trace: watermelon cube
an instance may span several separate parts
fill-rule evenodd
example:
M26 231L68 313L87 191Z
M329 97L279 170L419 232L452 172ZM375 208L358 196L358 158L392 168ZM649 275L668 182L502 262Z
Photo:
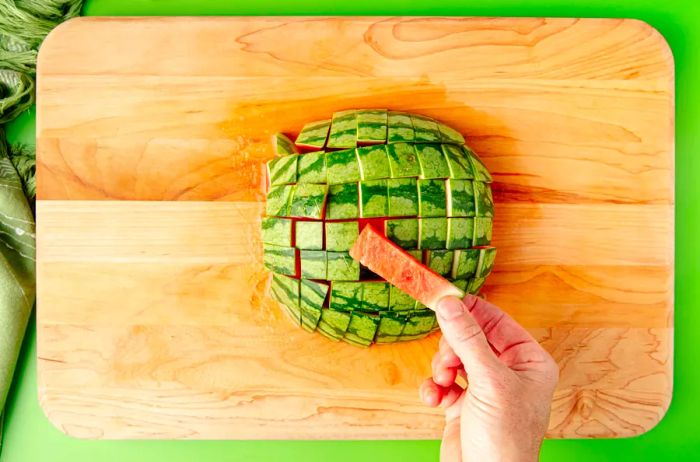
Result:
M332 220L347 219L351 219L360 217L360 212L359 203L360 199L358 183L345 183L347 184L330 185L326 218Z
M465 154L469 159L472 165L475 180L490 183L492 182L492 177L490 173L484 164L478 156L467 146L463 144L462 149Z
M476 217L474 220L474 237L473 246L485 246L491 244L492 234L492 219L487 217Z
M316 328L320 319L323 307L329 288L327 284L317 282L305 279L300 280L300 300L301 322L303 328L312 333Z
M271 285L271 290L272 298L279 302L285 307L288 314L297 325L301 325L301 317L299 295L300 297L300 289L299 280L278 274L273 274Z
M419 221L420 242L419 243L420 249L445 249L447 244L447 218L421 218Z
M372 217L383 217L387 215L388 211L388 195L387 180L383 179L381 180L374 180L364 181L360 183L361 187L361 217L365 218Z
M418 219L394 219L386 221L386 229L387 237L398 245L403 248L414 248L418 246L419 230L419 223Z
M328 185L324 184L316 184L305 183L296 185L290 205L290 216L308 218L319 219L323 218L325 211L326 200L328 192Z
M357 144L357 111L352 110L335 112L333 116L326 146L333 149L355 148Z
M438 127L440 134L442 143L448 143L460 145L464 144L465 142L463 135L456 130L449 126L443 123L438 122Z
M439 143L441 139L440 131L436 121L431 118L424 116L415 114L411 114L411 119L415 135L415 142L428 142Z
M473 179L474 175L471 164L468 157L465 157L460 147L449 144L443 144L442 149L448 163L450 174L450 178L459 179Z
M416 151L413 144L405 143L397 143L387 145L387 152L389 157L390 169L392 178L418 177L421 173L421 169L418 160Z
M447 215L451 217L472 217L476 215L475 210L474 189L473 182L469 180L448 179L447 184Z
M357 139L358 143L385 143L387 138L388 111L379 109L377 110L363 110L357 111Z
M450 250L432 250L428 252L428 257L427 266L431 269L442 276L451 276L453 268L454 255L454 251ZM302 266L303 264L303 256L302 258Z
M474 192L476 216L483 217L493 217L494 213L494 206L491 188L485 183L478 181L474 181Z
M351 313L330 309L323 309L318 325L317 331L328 338L333 341L340 341L344 336L349 324L351 317Z
M369 312L379 312L388 310L390 293L389 284L385 282L364 282L363 285L362 302L361 307L362 311Z
M431 332L435 321L435 317L434 313L427 311L429 312L419 312L411 314L408 318L400 338L403 341L413 340L425 337Z
M416 300L412 297L396 287L390 284L390 290L389 307L391 311L410 311L414 309L416 304Z
M469 284L468 288L468 292L475 295L479 293L485 282L485 278L483 277L474 277L476 278L472 278Z
M307 250L319 250L323 249L323 222L319 221L296 221L295 226L295 243L297 248Z
M442 150L441 145L437 144L417 144L415 145L422 172L421 178L431 179L438 178L438 179L450 177L450 170L445 156Z
M472 246L474 233L474 218L461 217L463 218L454 217L452 218L448 218L448 228L447 249L464 249Z
M326 253L327 257L327 279L331 281L335 281L339 280L344 281L357 281L360 277L360 264L350 256L349 252L335 252L329 251Z
M388 215L392 217L401 217L405 216L412 217L418 216L419 208L418 192L416 180L412 178L394 178L387 180L388 194Z
M269 191L266 201L266 215L271 216L286 216L289 212L289 206L295 186L293 185L280 185L278 186L272 186Z
M278 157L267 162L268 177L271 185L291 184L296 182L297 178L297 169L298 155L286 155L288 156Z
M332 185L335 184L350 183L360 181L361 177L359 163L355 149L349 149L345 150L326 152L326 170L328 183Z
M357 221L352 221L348 222L326 222L325 226L326 230L326 249L330 251L348 251L359 235L359 227Z
M263 244L263 265L269 270L275 273L292 276L296 275L297 252L296 248L267 244Z
M326 267L327 263L326 256L326 251L320 250L300 250L301 270L301 277L311 279L318 279L322 280L327 279L327 274Z
M492 247L480 249L479 261L477 266L476 273L475 272L477 278L484 278L490 274L494 265L495 261L496 253L496 248Z
M261 236L263 244L270 244L289 247L292 246L292 219L273 217L263 217L261 225Z
M348 311L361 310L364 284L360 282L345 282L333 281L331 285L330 306L333 310Z
M353 312L352 316L344 337L343 340L349 343L357 346L368 347L371 345L375 337L380 318L376 315L360 312Z
M310 152L299 156L298 165L298 183L316 183L325 184L327 181L327 177L325 159L325 153L322 151L318 151L314 152Z
M410 114L398 112L388 112L388 122L387 141L389 144L403 142L413 142L415 137L413 126L411 119Z
M298 153L298 150L292 141L285 135L281 133L277 133L273 135L273 145L275 148L275 153L279 157Z
M455 253L456 264L452 274L452 278L457 279L466 279L475 275L479 261L479 255L480 253L478 249L463 249L461 250L456 250Z
M392 343L398 340L404 328L406 317L390 312L388 313L382 313L380 319L375 339L376 343Z
M384 179L390 177L390 170L389 161L386 149L386 145L373 145L357 148L356 152L360 163L361 177L362 180Z
M296 145L301 147L321 149L325 146L331 122L330 120L324 120L305 124L303 127L295 142Z
M419 216L424 217L442 217L446 216L446 206L447 202L446 195L446 184L445 180L437 179L418 179Z

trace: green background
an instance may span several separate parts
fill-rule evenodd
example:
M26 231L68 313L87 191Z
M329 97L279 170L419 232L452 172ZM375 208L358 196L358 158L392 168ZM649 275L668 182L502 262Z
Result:
M695 334L700 331L700 310L697 303L700 290L700 200L700 121L700 2L672 0L589 0L582 2L570 0L511 0L443 1L425 0L410 6L408 0L357 0L339 3L319 0L263 0L246 2L182 0L88 0L84 11L86 15L330 15L431 15L496 16L623 17L642 19L657 28L667 39L673 51L676 67L676 250L676 296L675 387L673 402L666 416L656 428L641 437L619 440L554 440L545 442L541 459L546 461L659 460L700 460L700 433L696 428L700 407L696 393L700 391L700 370L695 360ZM384 461L420 461L437 460L439 441L288 441L272 442L240 441L80 441L63 435L47 421L37 403L35 330L31 327L24 345L7 412L5 443L0 462L33 461L191 461L270 460L341 461L378 459ZM34 143L34 111L24 114L8 128L10 140Z

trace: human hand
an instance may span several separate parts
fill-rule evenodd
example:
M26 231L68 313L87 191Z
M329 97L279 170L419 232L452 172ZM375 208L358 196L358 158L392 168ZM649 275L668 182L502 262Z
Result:
M445 410L446 422L441 448L441 462L475 461L482 462L496 461L519 462L537 461L542 440L548 425L553 392L558 380L558 366L552 358L523 327L493 304L475 296L467 295L464 300L451 296L443 298L437 305L437 318L443 333L439 349L432 361L432 377L423 383L420 390L421 399L429 406L442 406ZM456 381L458 374L469 382L465 390Z

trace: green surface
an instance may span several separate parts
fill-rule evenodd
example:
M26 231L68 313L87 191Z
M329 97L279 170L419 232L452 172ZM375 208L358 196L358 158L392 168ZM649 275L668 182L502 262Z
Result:
M697 393L700 388L700 369L696 364L698 349L696 338L700 327L700 258L700 200L700 184L696 181L700 174L700 139L697 135L700 116L700 52L700 26L700 3L692 1L610 0L533 0L526 4L521 0L442 0L439 7L428 1L413 4L400 0L358 0L354 2L329 3L318 0L280 1L264 0L240 3L211 0L205 3L194 0L172 0L168 2L125 0L87 1L86 13L97 15L284 14L344 14L530 16L632 17L645 20L659 29L669 42L674 52L677 79L676 182L676 310L674 398L666 417L656 428L641 437L618 440L551 440L544 443L541 461L634 461L691 460L700 456L700 433L695 430L700 417ZM300 441L278 442L241 441L81 441L63 435L46 420L37 402L35 333L32 327L25 342L15 384L10 396L2 462L124 462L183 461L200 460L219 462L235 460L258 461L347 461L368 460L424 462L437 460L439 441ZM9 140L33 141L33 111L21 116L9 129Z

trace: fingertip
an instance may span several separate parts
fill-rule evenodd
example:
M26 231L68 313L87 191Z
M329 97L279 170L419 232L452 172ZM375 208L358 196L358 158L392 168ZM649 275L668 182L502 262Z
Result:
M434 373L433 380L436 384L442 387L449 387L454 384L457 376L457 370L454 368L447 368L443 367Z
M420 388L420 396L422 401L427 405L431 407L436 407L440 404L441 398L441 391L439 386L434 383L432 379L427 379L423 383Z

